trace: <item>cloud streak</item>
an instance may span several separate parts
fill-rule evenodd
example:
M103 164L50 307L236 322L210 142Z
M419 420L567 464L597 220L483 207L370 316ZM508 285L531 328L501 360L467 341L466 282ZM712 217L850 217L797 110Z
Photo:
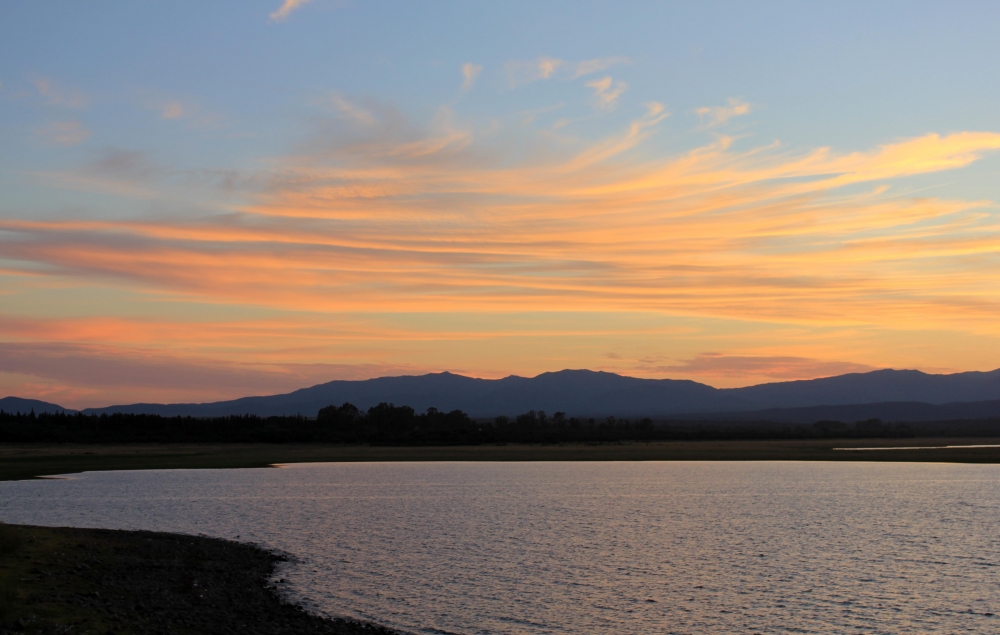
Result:
M702 128L709 128L719 126L724 124L733 118L751 113L751 105L736 98L729 98L727 106L705 107L699 107L694 111L702 121Z
M66 88L57 84L54 80L44 77L36 77L34 80L35 87L39 95L44 98L48 104L67 108L78 109L86 107L90 104L90 99L86 94L81 91Z
M961 167L1000 147L1000 135L988 132L922 136L862 152L839 154L825 148L797 155L766 148L733 151L725 139L672 158L644 159L638 149L665 114L655 105L622 132L557 161L520 165L489 165L473 159L470 132L450 129L414 142L353 144L329 162L291 158L267 195L238 214L186 223L174 221L0 221L0 231L17 238L0 242L1 257L84 278L117 280L250 304L304 310L472 310L547 309L641 311L800 323L845 324L862 323L923 325L963 319L990 329L1000 305L992 292L993 268L984 268L1000 247L1000 225L987 202L894 196L881 190L845 191L843 187Z
M67 146L73 146L81 144L91 136L91 132L83 126L81 122L74 120L49 123L36 130L38 137L42 139L45 143Z
M390 109L333 95L324 103L351 125L346 133L320 128L296 153L267 161L253 177L236 175L249 202L223 211L184 215L99 213L72 217L0 216L0 270L8 293L45 287L113 289L184 306L226 306L284 316L248 324L93 318L51 322L0 317L5 341L28 345L87 343L100 348L74 351L82 360L160 354L223 374L232 365L330 362L347 365L459 370L453 360L471 355L523 370L526 351L548 350L544 370L581 363L559 356L558 341L594 347L594 361L607 350L606 341L629 337L609 327L591 333L562 326L570 316L608 316L614 324L641 316L678 322L779 325L788 332L915 332L957 328L983 338L1000 338L995 277L1000 249L1000 216L993 201L909 195L897 180L964 168L1000 149L1000 133L927 134L854 150L755 145L718 134L710 143L685 151L670 151L660 132L669 114L661 103L651 103L608 135L588 140L556 137L544 132L515 144L494 129L480 130L444 107L422 128ZM749 352L713 345L665 356L684 362L651 361L629 366L642 374L733 381L740 373L766 378L799 378L882 365L874 356L847 363L837 350L800 346L793 352L776 344ZM63 187L104 187L123 196L156 200L158 188L190 188L177 175L149 164L142 154L114 151L81 168L61 174ZM36 382L47 390L75 381L80 391L104 390L55 373L61 357L49 351L50 365L9 381ZM405 315L415 323L494 321L480 329L373 326L374 316ZM519 331L508 325L512 315L560 314L559 320ZM596 96L615 94L608 104L623 104L617 83L607 76L590 81ZM638 336L643 350L666 335L651 327ZM195 387L177 384L172 395L197 393ZM728 355L698 354L697 350L730 350ZM251 372L241 386L260 386ZM511 153L529 143L532 153Z
M542 57L532 60L510 60L504 66L511 88L517 87L539 80L555 79L570 80L606 70L614 66L631 63L628 57L621 56L614 56L573 62L551 57Z
M339 113L347 119L359 124L370 125L375 122L375 116L369 111L362 107L357 105L338 95L330 95L330 102Z
M624 93L627 88L627 83L620 81L614 82L610 76L606 76L600 79L589 82L585 86L592 88L594 91L593 99L594 107L600 110L614 110L617 106L618 98Z
M462 66L462 72L464 80L462 86L463 91L469 90L476 78L483 69L482 65L476 65L471 63L467 63Z
M183 104L177 101L170 101L162 105L161 112L162 119L170 120L179 119L190 113L190 109L186 108Z
M629 58L622 56L615 56L611 57L601 58L581 61L576 64L575 71L573 78L577 78L597 72L603 71L616 65L626 64L630 63Z
M834 376L843 374L869 372L877 369L869 365L849 362L822 360L811 358L790 356L742 355L729 355L717 353L702 353L679 364L665 365L645 366L643 370L688 377L692 376L701 377L765 378L772 381L784 381Z
M271 21L277 22L285 20L291 13L312 0L283 0L282 5L277 10L270 14Z

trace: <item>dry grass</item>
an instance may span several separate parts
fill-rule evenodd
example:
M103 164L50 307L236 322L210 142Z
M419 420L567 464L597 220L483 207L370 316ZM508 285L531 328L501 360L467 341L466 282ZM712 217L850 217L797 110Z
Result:
M5 568L0 573L0 621L4 621L10 617L19 605L19 596L18 587L13 576ZM22 529L0 523L0 562L2 562L22 548L26 542Z
M0 522L0 558L13 553L20 549L25 543L23 532L19 529Z
M19 595L16 585L12 582L0 582L0 622L5 621L12 616L19 605Z

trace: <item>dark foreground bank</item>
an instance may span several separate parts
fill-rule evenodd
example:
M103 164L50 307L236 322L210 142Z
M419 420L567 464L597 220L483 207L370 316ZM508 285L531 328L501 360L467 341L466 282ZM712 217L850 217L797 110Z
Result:
M260 468L273 465L315 462L478 461L836 461L1000 463L1000 442L995 438L936 438L930 437L887 442L883 439L842 440L807 440L689 441L638 443L570 444L525 444L425 447L406 447L330 444L0 444L0 481L35 478L40 476L111 470ZM914 449L878 450L873 448L903 445ZM868 451L838 451L838 447L868 448Z
M251 545L210 538L149 532L0 525L0 634L114 634L280 634L395 635L393 631L374 625L310 615L298 607L281 601L269 579L282 557Z

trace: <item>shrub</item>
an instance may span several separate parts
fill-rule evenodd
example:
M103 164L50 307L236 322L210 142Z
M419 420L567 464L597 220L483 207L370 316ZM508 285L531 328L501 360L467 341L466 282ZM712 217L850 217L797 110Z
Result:
M18 603L18 595L16 587L11 583L7 583L0 581L0 622L5 621L13 615Z
M0 523L0 557L7 555L16 551L24 544L24 537L22 531L18 528L6 524Z

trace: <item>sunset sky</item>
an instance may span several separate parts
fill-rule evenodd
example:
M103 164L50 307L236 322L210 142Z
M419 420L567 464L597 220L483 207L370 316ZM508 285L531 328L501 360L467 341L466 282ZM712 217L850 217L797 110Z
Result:
M330 380L444 371L491 378L582 367L650 378L681 378L726 387L892 367L947 372L1000 368L1000 4L993 2L691 2L376 2L323 0L0 2L0 394L45 399L72 408L147 401L203 401L284 392Z

